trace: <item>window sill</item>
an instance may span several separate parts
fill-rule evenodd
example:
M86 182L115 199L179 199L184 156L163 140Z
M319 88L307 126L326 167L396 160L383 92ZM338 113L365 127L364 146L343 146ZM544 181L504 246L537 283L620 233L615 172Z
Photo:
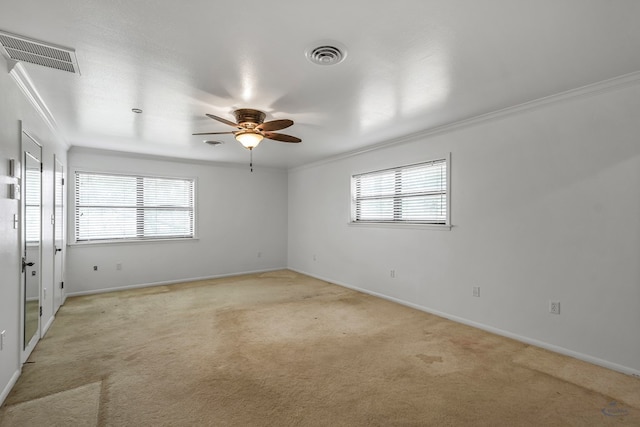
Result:
M68 243L68 246L102 246L138 244L151 244L160 243L183 242L191 242L200 240L196 237L191 238L170 238L160 239L120 240L102 240L90 241L72 242Z
M424 224L420 223L384 222L378 222L368 221L366 222L349 222L348 225L355 227L385 228L413 229L432 230L446 231L450 231L453 226L449 224Z

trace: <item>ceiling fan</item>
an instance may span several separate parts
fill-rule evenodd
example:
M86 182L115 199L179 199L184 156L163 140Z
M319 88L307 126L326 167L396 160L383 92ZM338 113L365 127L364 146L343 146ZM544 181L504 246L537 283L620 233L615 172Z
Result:
M251 152L251 159L249 165L253 173L253 149L257 147L260 142L264 138L271 139L282 142L303 142L300 138L282 133L272 132L276 130L286 129L293 124L293 120L286 119L278 120L273 120L269 122L264 121L266 114L261 111L248 108L242 108L233 112L236 117L236 123L221 117L216 116L207 113L207 117L238 129L237 131L221 132L202 132L192 134L194 135L223 135L230 134L235 136L236 140ZM204 141L212 145L215 141Z
M233 134L238 141L247 149L252 150L265 138L288 143L300 143L301 139L293 136L274 132L273 131L284 129L293 125L294 121L287 119L275 120L267 122L263 122L266 116L264 112L252 109L240 109L233 111L236 118L235 123L224 118L209 114L205 115L210 118L238 129L237 131L219 132L211 132L195 133L192 135L212 135Z
M233 111L236 118L235 123L224 118L210 114L206 114L207 117L238 129L237 131L219 132L211 132L195 133L192 135L212 135L233 134L237 140L246 148L251 151L251 159L250 163L251 171L253 171L252 156L252 150L265 138L288 143L300 143L301 139L293 136L274 132L273 131L284 129L293 125L294 121L287 119L283 119L264 122L266 116L264 112L253 109L240 109ZM215 141L204 141L211 144Z

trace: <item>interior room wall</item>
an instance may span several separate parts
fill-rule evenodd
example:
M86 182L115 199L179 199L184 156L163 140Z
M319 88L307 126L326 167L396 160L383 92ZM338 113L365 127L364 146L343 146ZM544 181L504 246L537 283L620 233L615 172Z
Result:
M640 317L640 196L637 185L640 181L640 83L582 92L454 126L387 147L291 170L289 174L289 205L288 262L291 269L408 304L415 307L632 374L640 375L640 341L636 338ZM350 178L352 174L434 159L451 152L451 231L422 228L349 225L350 205ZM561 301L559 316L549 313L549 300ZM472 296L472 287L480 286L480 298Z
M21 124L42 146L43 173L42 178L42 263L41 267L42 283L42 313L41 322L43 334L54 319L53 278L53 226L50 219L54 211L53 202L53 170L54 154L65 166L67 146L48 126L8 72L9 66L4 58L0 55L0 304L0 332L4 331L4 337L0 354L0 403L3 401L20 372L21 337L20 306L20 255L19 229L14 229L13 222L14 215L19 215L19 201L10 197L10 185L17 183L17 179L10 176L9 167L9 159L21 160Z
M197 239L193 240L70 245L68 252L67 282L69 295L98 292L123 288L285 268L287 252L287 174L285 170L255 167L253 174L247 165L219 165L211 163L182 161L147 157L73 147L69 153L69 181L73 181L74 170L119 173L145 174L151 176L196 177L196 209ZM73 243L73 201L69 198L69 241ZM74 182L70 182L69 190L71 195Z

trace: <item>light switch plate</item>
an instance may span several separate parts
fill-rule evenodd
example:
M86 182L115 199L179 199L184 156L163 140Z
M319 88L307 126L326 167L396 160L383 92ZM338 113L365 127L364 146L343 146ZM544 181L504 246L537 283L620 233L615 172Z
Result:
M21 189L20 188L20 184L10 184L10 197L11 199L20 200Z
M12 177L17 178L19 174L19 172L17 168L16 160L14 159L9 159L9 176Z

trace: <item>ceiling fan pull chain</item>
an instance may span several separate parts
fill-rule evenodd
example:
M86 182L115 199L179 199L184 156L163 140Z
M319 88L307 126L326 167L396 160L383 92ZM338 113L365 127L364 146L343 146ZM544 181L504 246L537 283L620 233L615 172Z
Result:
M253 152L252 148L249 148L250 152L250 171L253 172L253 162L252 155L253 157Z

